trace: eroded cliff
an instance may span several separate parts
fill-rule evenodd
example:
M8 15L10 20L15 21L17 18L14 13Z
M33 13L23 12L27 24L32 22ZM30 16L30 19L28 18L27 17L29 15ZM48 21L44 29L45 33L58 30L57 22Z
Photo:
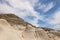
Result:
M46 30L46 28L39 28L32 25L26 22L20 18L13 14L0 14L0 40L60 40L60 32L59 32L55 30L49 30L51 29L47 30L49 29Z

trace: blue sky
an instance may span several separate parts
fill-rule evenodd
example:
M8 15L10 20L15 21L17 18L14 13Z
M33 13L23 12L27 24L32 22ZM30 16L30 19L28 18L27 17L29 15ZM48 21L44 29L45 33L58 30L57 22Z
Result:
M6 14L10 13L15 14L20 17L24 19L26 21L32 24L33 25L35 25L37 27L47 27L55 29L60 29L60 0L0 0L0 13L4 13L2 14L8 13Z

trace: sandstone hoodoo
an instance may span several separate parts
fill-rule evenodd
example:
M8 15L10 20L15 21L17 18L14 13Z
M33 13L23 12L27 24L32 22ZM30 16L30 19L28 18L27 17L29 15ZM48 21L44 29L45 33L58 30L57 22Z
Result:
M60 40L60 32L56 30L44 28L39 28L32 25L26 22L22 19L13 14L0 14L0 40Z

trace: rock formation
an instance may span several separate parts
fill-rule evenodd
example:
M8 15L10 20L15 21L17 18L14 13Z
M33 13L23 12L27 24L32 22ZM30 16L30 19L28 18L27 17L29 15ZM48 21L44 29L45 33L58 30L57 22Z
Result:
M60 40L60 32L57 32L59 31L48 29L50 30L45 30L48 28L42 28L36 27L26 22L20 18L13 14L0 14L0 40Z

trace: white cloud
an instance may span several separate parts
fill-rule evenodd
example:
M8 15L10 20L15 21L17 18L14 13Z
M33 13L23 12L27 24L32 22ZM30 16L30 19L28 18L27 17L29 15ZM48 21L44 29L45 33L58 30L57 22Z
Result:
M36 18L35 19L30 21L30 23L36 26L37 27L41 26L39 25L38 24L38 20L40 19Z
M49 20L49 18L47 22L52 25L54 25L53 29L60 29L60 10L58 10L53 14L54 15L50 17L54 18Z
M20 17L24 19L27 15L28 16L33 15L31 16L37 17L33 20L28 22L31 22L33 25L37 25L38 19L41 19L42 16L39 15L38 12L37 12L34 10L34 6L36 2L35 0L32 2L32 0L31 1L29 0L4 0L6 1L10 2L8 3L12 6L11 8L8 4L7 6L5 2L5 4L0 4L0 12L3 13L11 13L15 14Z
M41 4L39 4L39 9L41 9L45 12L49 11L50 9L54 7L55 4L52 2L51 1L48 5L44 4L39 3Z
M5 12L9 13L14 11L13 8L10 7L4 4L5 5L0 4L0 12L3 13L7 13Z
M19 16L23 16L24 13L24 17L26 14L26 16L31 15L35 15L33 16L39 17L38 14L34 9L32 5L29 1L26 1L22 0L24 1L20 0L5 0L9 2L12 7L9 6L5 4L0 4L0 9L2 12L6 12L9 13L7 12L14 13L15 13L19 15L20 13L21 15ZM34 3L35 3L35 2L34 1Z
M54 25L53 29L60 30L60 24L56 24L58 25Z
M60 22L60 10L58 11L52 16L54 18L52 19L51 20L49 23L54 24L59 24Z
M52 2L50 3L46 6L46 7L44 11L46 12L47 11L54 7L54 3Z

